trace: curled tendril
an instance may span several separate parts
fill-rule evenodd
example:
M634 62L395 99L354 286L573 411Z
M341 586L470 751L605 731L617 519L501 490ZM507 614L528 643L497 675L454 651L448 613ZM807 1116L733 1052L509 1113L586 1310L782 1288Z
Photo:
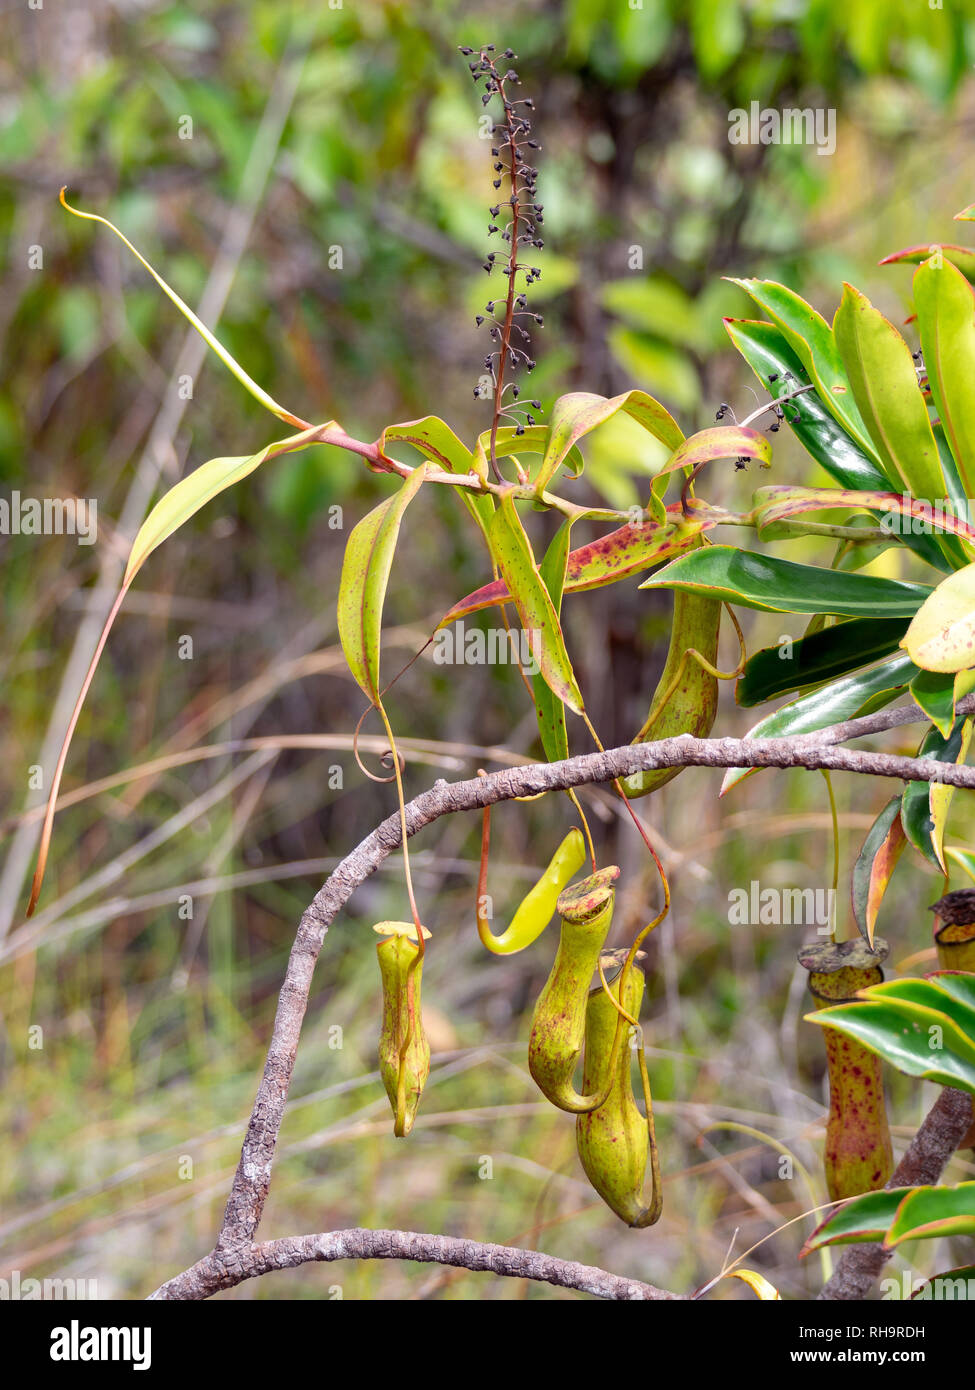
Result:
M370 705L363 712L355 728L353 739L353 753L356 764L362 774L374 782L382 784L392 783L397 780L396 761L398 757L400 776L405 769L406 761L404 754L398 750L395 755L392 749L388 748L379 755L380 766L393 769L388 776L381 776L370 771L365 765L359 750L359 741L362 725L375 706Z

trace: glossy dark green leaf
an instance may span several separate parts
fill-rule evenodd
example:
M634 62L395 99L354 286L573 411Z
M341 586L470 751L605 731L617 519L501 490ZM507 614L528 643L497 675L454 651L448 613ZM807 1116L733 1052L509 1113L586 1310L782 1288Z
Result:
M715 544L685 554L664 567L639 586L643 589L681 588L763 611L891 618L911 617L930 592L930 587L856 573L847 573L799 564L764 554Z
M932 863L945 871L943 841L948 812L956 789L949 784L934 782L909 782L902 793L902 823L909 842ZM962 763L967 755L972 729L971 720L960 719L947 737L933 726L922 740L917 757L944 763Z
M816 1228L802 1247L801 1258L827 1245L877 1242L891 1249L909 1239L927 1239L953 1235L970 1235L975 1233L975 1182L969 1181L953 1185L902 1187L865 1193L842 1204ZM966 1276L970 1266L935 1276L935 1280Z
M958 1023L958 1009L965 1007L935 980L893 981L861 991L858 1001L817 1010L805 1018L821 1027L829 1027L854 1038L903 1073L975 1093L975 1008L967 1007L964 1023Z
M806 450L838 484L852 490L886 490L890 484L876 461L865 453L824 405L816 391L797 398L786 410L785 421ZM762 387L778 397L787 387L811 384L811 378L777 326L759 321L726 319L725 324L730 337L757 377ZM941 547L932 535L902 535L896 538L934 567L946 571L951 568Z
M781 695L830 680L865 666L896 651L907 626L905 619L863 619L841 622L794 641L759 650L749 658L736 686L736 703L749 708Z
M895 699L917 673L917 669L905 654L901 654L866 671L831 683L782 707L753 726L745 738L787 737L815 731L882 707ZM726 773L721 786L722 796L740 782L762 770L754 768L732 768Z
M947 970L932 972L927 978L942 990L961 1002L975 1014L975 973Z
M733 279L759 306L769 319L778 327L816 386L819 397L836 420L855 441L868 457L876 459L875 447L859 411L843 361L830 324L810 305L790 289L773 281L753 279Z
M949 736L955 721L955 675L951 673L944 673L921 670L911 683L910 692L913 698L945 739Z
M842 487L859 490L885 490L889 485L877 462L861 448L827 409L816 391L797 398L794 405L790 404L785 418L790 428L809 453ZM758 379L762 389L778 397L788 388L811 384L811 377L779 328L773 324L754 320L725 319L724 323L731 339Z
M874 987L873 999L883 1002L891 999L901 1006L933 1011L946 1016L957 1029L952 1044L955 1050L969 1061L975 1062L975 1013L970 993L946 986L946 980L953 978L949 972L936 972L928 977L904 977L884 982Z

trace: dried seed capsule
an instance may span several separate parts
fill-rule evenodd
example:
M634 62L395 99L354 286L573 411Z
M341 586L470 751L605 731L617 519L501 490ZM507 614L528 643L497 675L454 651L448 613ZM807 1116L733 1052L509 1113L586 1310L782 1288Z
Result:
M555 911L559 896L582 866L586 858L585 842L580 830L574 826L565 837L553 856L546 870L523 900L506 930L497 936L492 935L487 918L479 912L477 925L481 942L492 953L502 955L513 954L527 947L544 931Z
M827 1188L831 1199L839 1200L884 1187L894 1167L886 1109L880 1059L856 1040L828 1027L824 1028L830 1095L824 1161ZM850 1001L860 989L883 982L881 963L888 954L887 942L875 937L872 951L861 938L839 943L818 943L802 948L798 960L810 973L809 988L819 1008Z
M658 1220L662 1207L658 1173L654 1172L654 1189L650 1203L644 1201L643 1191L652 1130L652 1111L649 1120L640 1111L634 1099L631 1074L632 1059L630 1047L614 1048L619 1012L600 984L589 993L586 1016L583 1085L586 1092L598 1093L609 1088L605 1102L595 1110L576 1116L576 1143L580 1161L593 1188L622 1221L632 1227L646 1227ZM637 1019L646 983L641 969L634 964L628 972L622 1004L627 1014ZM614 998L619 1000L622 973L609 986Z
M586 1006L590 984L611 925L615 893L612 885L619 874L618 866L608 866L562 892L556 907L562 920L560 943L552 970L535 1006L528 1049L529 1070L538 1087L554 1105L573 1114L588 1110L600 1101L598 1096L582 1096L573 1089L573 1078L584 1040Z
M716 715L718 696L716 677L687 653L693 648L713 666L716 662L722 604L697 594L675 589L672 631L667 658L645 723L633 740L633 744L654 741L687 733L701 738L709 736ZM673 767L638 772L623 779L625 794L631 798L646 795L674 779L682 769Z
M430 1048L423 1028L421 1010L421 986L422 958L418 952L416 928L412 923L385 921L374 926L374 931L386 938L376 946L382 980L383 1006L379 1058L381 1076L394 1113L394 1133L398 1138L408 1135L413 1126L419 1102L430 1069ZM431 934L423 928L424 941Z

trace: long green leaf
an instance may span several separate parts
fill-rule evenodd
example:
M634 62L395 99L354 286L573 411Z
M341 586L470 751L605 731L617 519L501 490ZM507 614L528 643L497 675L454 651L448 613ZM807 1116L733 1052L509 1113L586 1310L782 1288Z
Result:
M931 591L925 586L856 573L847 573L799 564L768 555L716 544L695 550L676 559L645 581L640 589L681 588L762 611L836 615L856 617L872 615L888 619L912 616Z
M949 1018L957 1030L952 1042L953 1049L969 1061L975 1062L975 1011L969 998L945 987L945 971L929 977L905 977L883 982L873 987L872 999L882 1002L890 1000L903 1007L933 1011Z
M913 285L919 333L931 393L967 498L975 498L975 397L971 388L975 374L975 299L972 288L960 271L947 261L939 265L927 260L915 273Z
M568 739L564 705L541 676L537 675L532 677L538 727L545 756L549 762L567 759L569 755ZM557 530L539 567L539 573L552 600L556 615L560 618L572 521L566 521Z
M922 670L911 683L910 690L911 696L945 739L949 736L955 721L955 678L953 674L938 673Z
M180 297L162 278L141 254L114 224L99 215L81 211L70 206L65 199L65 187L61 188L59 197L62 205L69 213L81 219L94 221L106 226L120 239L156 281L164 292L217 356L252 396L276 416L291 425L300 426L306 423L282 407L252 379L216 337Z
M927 976L928 981L934 984L941 990L963 1003L975 1015L975 973L947 970L933 972Z
M835 1029L858 1040L893 1066L909 1075L956 1087L975 1094L975 1008L969 1008L965 1025L959 1027L955 999L935 981L912 981L907 991L898 990L906 981L893 981L884 986L873 986L860 992L860 998L855 1002L820 1009L807 1016L807 1021ZM916 1003L917 985L927 985L928 1004ZM954 1018L945 1011L944 1005L952 1005Z
M896 538L901 529L909 530L917 526L958 536L970 542L975 541L975 530L967 520L958 517L944 507L938 510L928 503L893 492L801 487L787 485L770 485L757 490L754 495L754 506L750 515L763 540L779 538L778 523L809 512L838 509L863 511L877 516L882 527ZM910 526L901 528L898 518L910 519Z
M854 287L845 283L843 297L835 317L834 332L856 403L892 485L899 483L915 498L930 503L945 500L947 490L936 442L918 380L910 348L894 326Z
M214 458L202 464L170 489L152 509L133 540L123 582L127 586L152 552L209 501L254 471L265 461L306 447L314 441L322 426L315 426L290 438L270 444L251 456Z
M516 510L512 490L504 490L491 524L491 542L493 554L516 607L523 630L542 677L558 699L579 715L583 712L583 701L566 649L557 612L540 574L526 533Z
M338 631L344 654L354 677L372 703L378 705L380 698L380 644L383 607L400 527L404 513L425 478L429 465L425 462L413 470L396 492L375 508L353 528L346 545L338 593Z
M820 398L846 433L852 437L868 457L876 459L876 450L859 410L831 327L815 309L794 292L776 282L751 279L731 279L745 290L779 329L816 386Z
M911 246L887 256L879 261L879 265L896 264L900 263L917 265L939 254L962 272L970 282L975 278L975 250L955 244L942 243Z
M812 456L841 487L857 490L884 490L889 483L873 457L863 450L826 407L816 391L799 396L786 410L785 419L794 434ZM777 397L793 389L812 383L813 379L789 344L779 326L761 321L725 318L724 323L731 340L753 371L763 389Z

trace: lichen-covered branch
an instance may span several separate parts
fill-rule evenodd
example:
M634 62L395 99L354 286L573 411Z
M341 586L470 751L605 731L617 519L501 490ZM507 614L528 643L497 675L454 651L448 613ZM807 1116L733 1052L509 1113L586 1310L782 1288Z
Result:
M472 1271L544 1282L609 1300L626 1301L678 1300L684 1297L640 1281L618 1276L598 1268L556 1258L540 1252L441 1235L395 1230L355 1229L280 1239L211 1254L163 1285L150 1296L158 1300L200 1300L260 1275L317 1261L384 1259L439 1263Z

